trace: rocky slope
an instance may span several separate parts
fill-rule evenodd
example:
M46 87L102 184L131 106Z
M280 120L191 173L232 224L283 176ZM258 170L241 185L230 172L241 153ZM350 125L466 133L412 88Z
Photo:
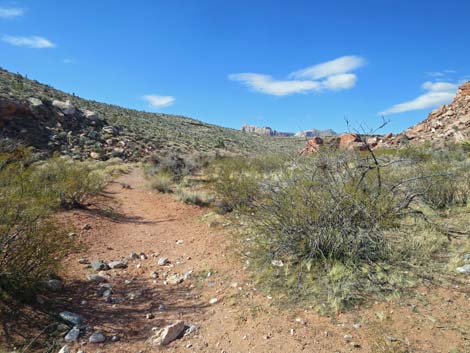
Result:
M425 120L397 135L383 140L384 146L391 145L397 145L405 143L417 143L430 142L434 144L459 143L470 141L470 81L460 86L454 99L449 105L444 105L430 113Z
M0 69L0 149L18 143L30 145L38 151L49 154L55 151L81 159L91 157L99 159L106 159L112 157L120 157L126 160L138 160L150 154L167 152L186 153L194 152L247 153L272 152L298 150L304 142L293 139L271 139L264 136L244 133L240 131L209 124L181 116L156 113L149 113L83 99L72 94L68 94L22 76Z

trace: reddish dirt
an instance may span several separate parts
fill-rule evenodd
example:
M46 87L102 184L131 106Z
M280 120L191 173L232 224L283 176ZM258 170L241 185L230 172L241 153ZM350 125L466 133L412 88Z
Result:
M470 352L470 323L469 288L421 288L411 298L372 304L368 307L332 317L319 316L314 311L280 305L257 291L230 245L230 233L221 226L212 226L202 218L210 210L177 202L171 195L159 194L148 189L141 170L134 170L108 186L105 196L96 201L96 205L88 210L78 210L65 213L62 217L80 230L87 223L92 229L79 231L77 235L89 248L67 259L65 269L67 305L62 308L84 315L88 327L104 332L108 338L114 335L121 337L118 342L108 341L102 344L87 344L85 337L80 344L72 345L76 351L80 348L87 352L150 352L166 349L176 352L257 352L427 352ZM98 284L88 282L85 277L94 272L77 261L84 256L91 261L99 259L107 261L128 258L131 252L145 253L149 259L129 261L128 269L119 269L102 272L113 286L113 304L97 294ZM165 348L152 346L147 341L152 335L152 328L159 327L181 319L187 324L199 325L196 332L175 341ZM165 274L184 273L190 270L194 271L191 278L178 285L164 284ZM168 266L157 266L157 257L167 257L172 263ZM361 347L354 347L346 341L344 335L349 335ZM160 274L158 279L150 278L152 270ZM217 304L209 304L210 298L218 298ZM139 294L132 300L128 299L131 292ZM164 311L158 311L161 303L168 308ZM146 319L148 313L154 314L154 319Z

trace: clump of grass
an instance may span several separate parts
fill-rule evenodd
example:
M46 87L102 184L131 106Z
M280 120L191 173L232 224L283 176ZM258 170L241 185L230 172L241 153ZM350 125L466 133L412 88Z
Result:
M193 204L199 206L210 206L214 199L213 195L203 191L191 190L185 189L180 187L176 191L175 195L177 199L181 201L189 204Z
M173 177L166 173L159 173L152 176L151 175L150 187L159 191L160 192L165 193L169 193L173 192L172 185L173 187Z

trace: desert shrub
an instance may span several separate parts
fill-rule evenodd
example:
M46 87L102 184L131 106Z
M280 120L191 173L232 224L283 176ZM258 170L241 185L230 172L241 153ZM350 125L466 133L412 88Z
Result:
M7 295L12 296L16 299L28 299L27 296L32 295L49 275L57 270L63 257L73 249L73 241L67 236L68 232L57 225L52 218L52 213L58 206L58 201L54 192L35 172L34 167L27 167L23 159L17 159L9 155L5 155L0 158L0 297Z
M254 202L259 198L263 191L266 180L272 178L278 170L282 169L288 159L288 156L278 155L272 156L259 156L254 158L240 157L231 157L218 160L213 163L210 171L215 191L218 196L218 209L222 212L229 212L235 209L244 210L248 210L255 207Z
M248 258L256 276L268 290L279 289L287 292L292 299L314 299L320 308L341 310L361 302L372 295L390 295L395 291L414 285L419 279L419 271L429 264L433 255L444 248L448 240L423 217L420 208L423 196L420 184L422 180L437 182L436 178L447 176L435 175L435 171L427 169L420 173L416 167L417 161L387 154L381 159L372 154L342 152L338 154L324 151L316 155L289 162L261 182L255 180L257 192L250 193L251 203L257 205L244 214L245 231L240 239L241 250ZM246 198L246 189L236 188L237 183L232 183L233 200ZM237 170L242 170L242 164L229 169L232 175Z
M166 175L172 177L173 181L177 182L181 181L184 176L193 174L207 167L215 156L213 155L200 153L188 154L184 154L172 152L168 152L160 155L153 155L148 162L150 162L146 172L151 176L158 174Z
M62 157L54 157L38 164L35 169L35 176L43 186L49 188L51 193L57 197L61 207L68 208L81 207L89 197L100 192L109 180L109 174L103 169L101 164L94 162L87 162L75 161Z
M164 193L168 193L172 192L173 178L172 176L167 173L162 172L154 175L150 177L150 187L159 191L160 192Z
M212 195L204 191L192 190L185 189L180 187L176 191L175 195L177 199L186 203L201 206L208 206L212 203L214 199Z

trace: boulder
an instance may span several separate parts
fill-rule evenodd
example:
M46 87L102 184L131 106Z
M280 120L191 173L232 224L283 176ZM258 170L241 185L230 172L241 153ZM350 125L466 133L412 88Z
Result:
M347 150L353 150L363 145L363 144L359 135L354 133L345 133L347 134L342 134L339 139L339 148Z
M65 102L57 100L52 101L52 105L60 110L63 114L68 115L74 115L76 112L77 111L75 107L68 101Z
M317 136L310 139L306 142L306 146L304 148L301 152L301 155L306 155L318 152L320 149L320 148L324 143L323 139Z

